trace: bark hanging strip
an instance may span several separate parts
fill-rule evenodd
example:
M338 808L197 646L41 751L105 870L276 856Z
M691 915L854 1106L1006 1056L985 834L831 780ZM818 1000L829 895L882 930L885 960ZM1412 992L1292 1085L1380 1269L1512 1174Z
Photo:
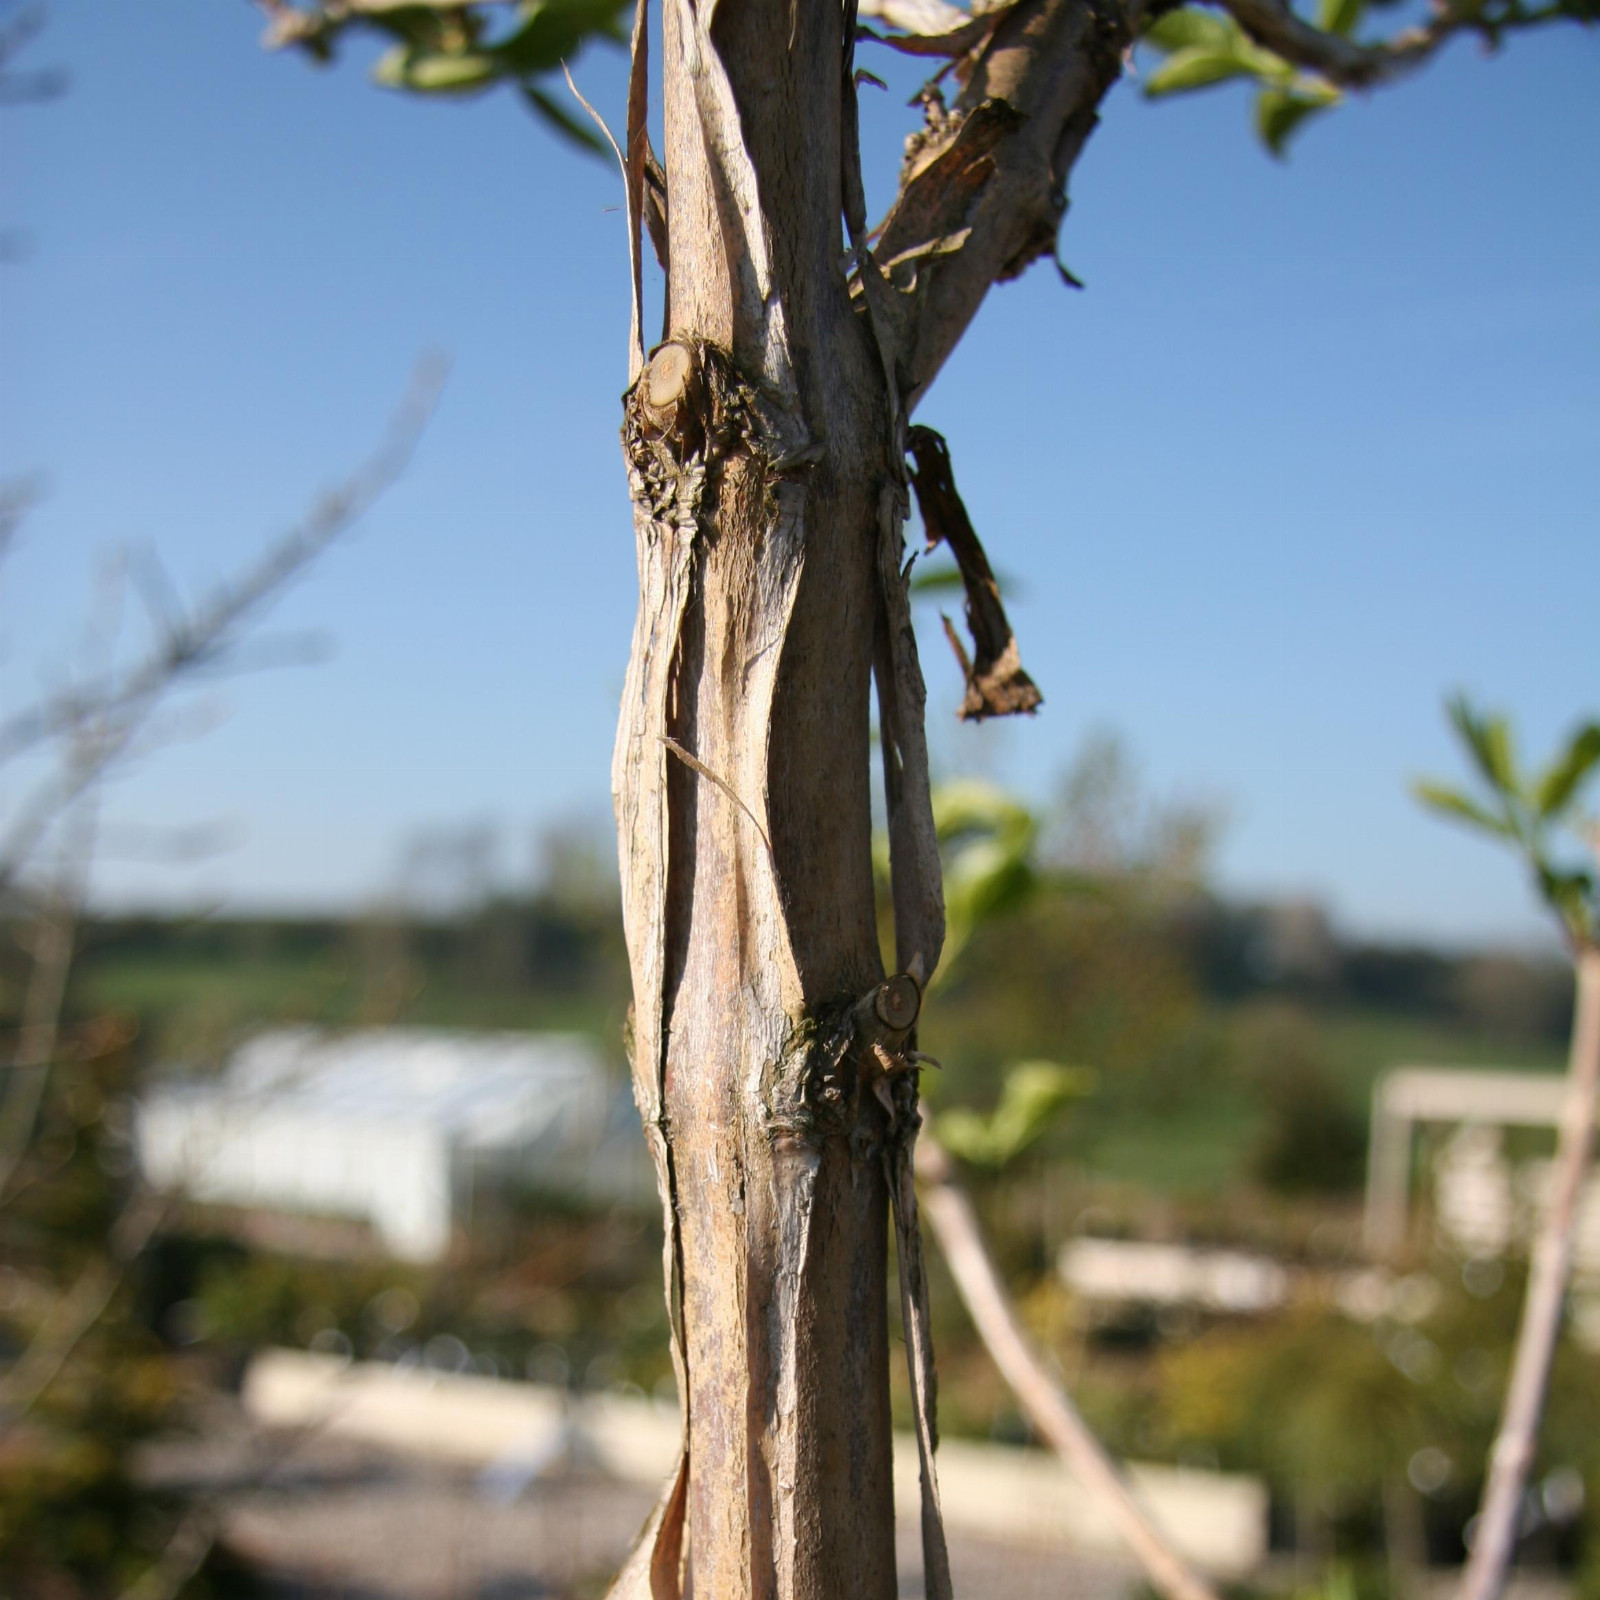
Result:
M947 442L935 430L918 424L907 430L907 448L914 464L912 479L929 546L946 542L957 562L966 594L966 614L975 650L970 660L948 616L944 619L946 632L966 678L966 692L959 714L964 721L1034 712L1044 697L1021 666L1017 643L1000 598L998 583L954 483Z

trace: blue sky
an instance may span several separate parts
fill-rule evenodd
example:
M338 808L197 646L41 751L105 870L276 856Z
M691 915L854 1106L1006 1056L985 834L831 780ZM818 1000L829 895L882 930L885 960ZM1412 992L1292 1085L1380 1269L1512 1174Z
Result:
M1230 88L1156 105L1119 86L1076 174L1062 255L1090 287L1073 295L1044 267L995 293L919 414L950 437L960 485L997 566L1019 580L1013 620L1048 705L1033 723L974 734L953 724L959 685L934 623L925 642L935 748L946 771L981 770L1043 795L1089 729L1119 732L1155 792L1225 805L1219 881L1242 894L1316 894L1358 932L1470 942L1527 938L1541 927L1514 867L1416 811L1405 785L1416 772L1456 770L1440 702L1458 684L1512 711L1539 752L1600 699L1600 34L1572 29L1514 41L1497 59L1461 43L1416 78L1311 125L1282 165L1252 141L1246 96ZM232 570L367 453L421 349L452 355L448 390L409 475L274 613L275 631L324 631L337 645L327 664L237 680L215 691L226 720L203 740L163 749L117 787L111 815L125 825L229 823L232 848L188 868L108 858L97 876L104 898L290 905L359 903L392 883L402 842L421 827L491 819L516 843L550 820L605 812L611 736L633 608L633 556L615 434L626 355L626 249L615 173L553 140L506 95L462 105L408 102L367 86L359 59L328 72L259 51L259 16L242 2L57 0L35 58L71 71L71 93L53 105L5 112L0 219L32 240L27 261L0 269L0 466L46 474L51 490L0 577L0 707L21 705L72 658L98 551L147 541L191 595ZM867 97L868 183L881 204L909 118L905 64L868 59L897 92ZM577 75L604 108L621 102L619 53L591 51Z

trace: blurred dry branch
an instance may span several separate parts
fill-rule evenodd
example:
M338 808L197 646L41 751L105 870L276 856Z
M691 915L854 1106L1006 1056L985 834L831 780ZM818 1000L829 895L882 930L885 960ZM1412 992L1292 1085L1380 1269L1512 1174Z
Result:
M1593 0L1555 0L1545 5L1526 6L1519 0L1493 0L1490 4L1434 0L1424 22L1400 29L1382 42L1360 43L1335 30L1307 22L1281 0L1222 0L1222 7L1252 39L1283 60L1345 88L1366 88L1391 80L1424 64L1448 41L1462 34L1477 36L1488 48L1498 48L1505 34L1563 21L1593 22L1598 12Z
M142 588L157 638L148 653L123 674L74 684L0 723L0 764L59 740L62 752L54 770L32 787L0 834L0 894L13 887L53 824L118 760L132 753L158 705L178 681L202 671L239 666L230 656L245 631L300 572L350 528L403 473L436 403L447 365L437 357L419 361L406 396L375 455L343 483L320 498L303 521L270 546L255 564L186 613L174 597L152 605L148 577Z
M121 1600L174 1600L201 1569L216 1543L219 1527L218 1511L212 1502L201 1500L186 1513L155 1563L123 1592Z
M27 1349L0 1377L0 1434L22 1418L56 1378L81 1340L105 1312L132 1265L150 1241L166 1213L170 1201L149 1191L136 1187L108 1234L106 1254L90 1259L69 1290L56 1301Z
M1528 1286L1500 1425L1490 1456L1477 1527L1459 1590L1460 1600L1499 1600L1515 1554L1526 1482L1533 1465L1573 1259L1584 1183L1589 1167L1600 1100L1600 945L1589 943L1577 952L1577 1007L1573 1025L1566 1095L1559 1128L1552 1199L1533 1247Z
M1575 966L1577 994L1550 1202L1533 1244L1528 1283L1497 1435L1490 1450L1481 1506L1460 1589L1460 1600L1499 1600L1524 1526L1524 1490L1534 1462L1578 1237L1581 1199L1600 1106L1600 820L1580 809L1579 794L1600 769L1600 717L1581 721L1548 765L1531 772L1522 768L1510 719L1476 708L1463 693L1448 702L1447 712L1474 771L1476 794L1429 779L1414 784L1415 796L1433 811L1508 846L1518 855L1567 937ZM1563 842L1578 840L1593 864L1562 855Z
M31 965L25 993L18 1041L4 1095L0 1100L0 1203L4 1202L17 1168L31 1141L50 1066L57 1052L67 980L71 966L85 874L92 848L93 809L82 805L69 826L58 875L32 925Z
M18 1036L0 1092L0 1207L52 1172L50 1165L23 1173L61 1048L65 996L94 844L101 784L115 766L163 732L158 717L172 691L207 669L238 670L237 648L249 629L302 571L355 523L403 473L437 401L446 366L441 359L419 361L405 397L375 454L236 577L189 611L147 560L142 588L155 636L153 645L123 673L115 665L126 562L113 569L92 610L85 664L66 688L0 727L0 761L38 752L50 765L10 819L0 851L0 892L8 892L31 947ZM105 1239L39 1318L26 1345L0 1376L0 1433L30 1412L105 1313L167 1214L169 1199L152 1193L134 1176ZM212 1537L206 1516L186 1517L140 1594L174 1594L205 1559ZM0 552L33 499L31 492L15 489L0 496ZM42 893L26 874L46 838L57 846L58 866Z
M9 21L0 25L0 106L38 103L59 97L67 87L67 76L61 69L49 68L20 72L15 69L16 58L38 35L46 21L46 8L40 4L22 7Z
M1035 1427L1087 1491L1094 1496L1142 1566L1151 1585L1167 1600L1219 1600L1214 1590L1174 1548L1141 1505L1114 1460L1096 1438L1060 1384L1049 1375L1022 1330L985 1244L974 1206L941 1146L924 1130L917 1143L917 1175L923 1185L921 1206L981 1339Z

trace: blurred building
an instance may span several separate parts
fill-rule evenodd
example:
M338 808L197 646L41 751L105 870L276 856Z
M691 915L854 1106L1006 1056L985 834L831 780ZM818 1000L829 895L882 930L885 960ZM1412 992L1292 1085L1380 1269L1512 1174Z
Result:
M297 1216L364 1221L384 1249L407 1260L428 1261L444 1255L487 1191L541 1190L584 1199L617 1199L652 1192L635 1115L592 1042L580 1035L459 1032L398 1028L339 1033L297 1027L260 1033L238 1049L218 1078L174 1082L149 1095L139 1108L137 1154L148 1182L201 1202Z
M1365 1226L1368 1248L1377 1256L1393 1255L1406 1242L1415 1134L1427 1127L1447 1134L1432 1164L1435 1224L1444 1243L1469 1259L1491 1259L1527 1244L1547 1211L1554 1172L1549 1158L1513 1156L1505 1135L1515 1129L1556 1130L1568 1095L1565 1079L1555 1075L1483 1070L1404 1067L1386 1074L1374 1089ZM1581 1196L1574 1254L1574 1276L1580 1287L1600 1287L1600 1185L1591 1179Z
M1195 1249L1187 1246L1082 1236L1063 1244L1058 1260L1058 1273L1073 1292L1085 1300L1115 1304L1194 1307L1211 1312L1254 1315L1279 1308L1289 1299L1290 1275L1280 1264L1267 1258L1233 1251Z

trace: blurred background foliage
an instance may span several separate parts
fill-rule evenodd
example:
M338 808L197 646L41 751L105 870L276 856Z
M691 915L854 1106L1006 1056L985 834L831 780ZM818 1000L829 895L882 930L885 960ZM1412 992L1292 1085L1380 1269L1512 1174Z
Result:
M1347 941L1314 903L1239 903L1215 891L1210 856L1224 819L1214 807L1149 797L1122 745L1106 735L1089 741L1041 809L973 780L944 784L937 799L951 931L920 1039L944 1069L923 1074L933 1128L966 1165L988 1232L1027 1322L1112 1450L1132 1457L1258 1473L1270 1485L1278 1545L1330 1600L1406 1593L1425 1562L1459 1562L1504 1379L1522 1276L1418 1247L1378 1312L1358 1319L1337 1303L1335 1275L1358 1264L1357 1215L1370 1089L1378 1073L1407 1058L1559 1070L1571 1011L1570 972L1555 954L1463 953ZM394 895L352 916L101 916L83 926L37 1135L0 1196L0 1361L45 1342L61 1299L89 1288L106 1300L33 1403L0 1434L0 1565L17 1600L70 1600L125 1592L171 1548L188 1507L139 1481L140 1448L167 1430L198 1427L207 1398L234 1385L253 1350L272 1345L590 1390L671 1391L654 1205L587 1209L536 1191L499 1195L462 1248L435 1268L323 1257L300 1239L252 1237L239 1218L179 1206L126 1262L106 1253L132 1192L131 1111L139 1087L158 1075L214 1073L246 1031L277 1022L581 1029L609 1042L619 1082L628 978L603 824L546 843L538 885L517 885L496 868L493 831L468 822L418 839L399 865ZM617 0L426 5L268 0L270 42L326 61L362 32L382 42L373 76L392 90L462 97L507 88L571 140L600 149L553 84L584 42L622 38ZM1292 1266L1304 1288L1287 1310L1224 1319L1193 1310L1090 1311L1062 1284L1057 1252L1084 1234L1260 1248ZM1547 849L1548 825L1600 757L1593 724L1539 774L1520 771L1505 723L1459 703L1455 715L1490 799L1430 784L1429 803L1518 845L1572 929L1593 936L1595 879ZM1530 1550L1600 1597L1600 1391L1593 1354L1561 1348L1524 1530ZM1274 152L1340 92L1250 43L1226 16L1189 7L1165 11L1147 33L1154 96L1242 79L1254 89L1258 133ZM945 1432L1018 1441L1028 1434L932 1258ZM0 909L0 1027L19 1025L37 908L17 902ZM218 1549L182 1585L192 1596L246 1596L251 1580ZM1369 8L1328 0L1318 25L1355 38ZM1477 8L1486 31L1530 16L1499 2ZM1563 0L1537 14L1592 16L1590 0ZM895 1365L899 1419L911 1410Z
M1026 1321L1112 1449L1138 1458L1259 1472L1271 1487L1279 1542L1310 1562L1347 1561L1363 1593L1393 1590L1385 1550L1457 1560L1496 1407L1520 1290L1516 1271L1464 1281L1462 1264L1420 1248L1398 1310L1355 1321L1333 1302L1332 1276L1356 1265L1367 1102L1376 1075L1407 1058L1559 1070L1570 1013L1570 976L1558 956L1457 954L1346 942L1313 904L1231 902L1209 885L1210 850L1223 822L1215 809L1149 797L1118 740L1091 738L1038 813L979 783L949 785L938 802L950 873L951 945L925 1009L920 1046L944 1065L922 1074L932 1127L965 1162L988 1233ZM319 1259L292 1239L252 1236L227 1218L192 1208L172 1215L39 1407L37 1428L9 1435L0 1536L11 1560L63 1561L94 1592L165 1537L178 1508L131 1495L126 1465L141 1439L237 1378L250 1351L269 1344L597 1389L670 1393L654 1206L587 1209L535 1192L505 1196L475 1220L472 1242L436 1268ZM608 1042L619 1083L628 976L602 826L547 840L537 887L509 886L481 825L437 829L407 852L388 902L350 918L101 918L86 925L67 1000L73 1063L53 1078L47 1125L6 1208L0 1335L14 1354L30 1332L29 1267L96 1249L127 1181L129 1094L148 1074L211 1073L246 1030L273 1021L580 1028ZM1061 1246L1084 1234L1268 1250L1313 1286L1284 1311L1224 1319L1193 1310L1090 1310L1057 1275ZM1539 1537L1556 1559L1575 1564L1600 1486L1600 1394L1592 1356L1563 1348L1538 1481ZM1021 1441L1028 1433L933 1257L942 1426L948 1434ZM0 1009L15 1018L24 965L0 958Z

